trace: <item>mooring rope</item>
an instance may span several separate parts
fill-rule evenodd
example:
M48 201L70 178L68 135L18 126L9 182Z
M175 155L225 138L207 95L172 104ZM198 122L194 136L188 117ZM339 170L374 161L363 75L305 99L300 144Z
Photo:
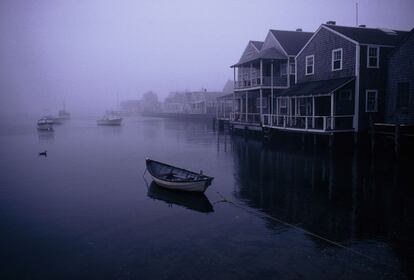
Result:
M368 259L373 262L389 267L393 269L397 269L397 267L389 264L383 263L374 258L359 251L343 245L338 242L329 239L295 225L282 220L265 213L258 211L240 204L233 201L229 200L223 196L220 192L216 191L216 193L223 199L215 203L226 202L235 206L249 213L259 216L267 218L302 232L333 245L341 248L358 255Z

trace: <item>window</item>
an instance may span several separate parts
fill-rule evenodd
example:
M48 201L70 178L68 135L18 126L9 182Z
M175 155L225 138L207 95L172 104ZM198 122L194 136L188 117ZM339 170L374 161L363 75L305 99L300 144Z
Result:
M287 75L287 65L286 63L282 63L281 65L280 63L280 75L282 76Z
M379 68L379 48L377 47L372 47L368 46L367 49L367 67L370 68Z
M262 104L263 108L267 108L267 100L266 98L262 98ZM256 99L256 108L260 109L260 97L259 97L257 98Z
M344 101L351 101L352 99L352 97L351 90L343 90L339 92L339 100Z
M332 71L341 70L342 68L342 60L343 52L342 48L340 49L336 49L332 51Z
M309 55L311 56L306 56L305 60L306 62L305 72L307 76L308 75L314 74L314 55Z
M403 83L398 83L397 88L397 108L399 108L408 107L409 103L409 83L407 82L401 82Z
M280 98L278 99L279 103L278 101L279 107L279 114L282 115L286 115L287 113L287 98Z
M377 112L378 108L378 90L366 90L366 112Z
M293 62L294 63L290 63L290 74L296 74L296 64Z

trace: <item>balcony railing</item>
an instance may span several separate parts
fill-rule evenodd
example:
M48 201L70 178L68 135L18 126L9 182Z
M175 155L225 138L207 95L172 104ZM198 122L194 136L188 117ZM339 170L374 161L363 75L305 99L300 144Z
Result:
M269 76L264 76L263 79L257 77L250 79L240 80L235 82L235 88L238 89L248 88L252 87L263 86L269 86L269 88L272 84L272 78ZM287 75L285 76L281 76L273 77L273 86L276 87L286 87L288 84L288 77Z
M294 130L311 130L327 132L328 131L353 131L353 121L354 117L353 115L329 116L299 116L277 115L271 115L267 114L262 116L262 120L263 126L289 129Z
M259 113L231 113L230 116L230 120L234 122L245 123L260 124L261 119Z

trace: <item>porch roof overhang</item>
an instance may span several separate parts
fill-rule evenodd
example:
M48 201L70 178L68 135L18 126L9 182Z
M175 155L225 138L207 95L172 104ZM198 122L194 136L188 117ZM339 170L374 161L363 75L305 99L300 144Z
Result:
M240 60L239 62L229 67L231 67L232 68L255 62L261 60L261 59L266 60L286 60L289 58L288 57L277 49L272 47L273 48L268 48L263 50L247 59Z
M220 100L233 99L233 97L234 93L231 93L217 97L217 100Z
M312 96L329 95L343 87L354 80L355 80L355 77L348 77L344 78L334 79L309 82L297 84L288 89L284 90L280 93L275 96L277 97L292 97L301 96L308 97Z

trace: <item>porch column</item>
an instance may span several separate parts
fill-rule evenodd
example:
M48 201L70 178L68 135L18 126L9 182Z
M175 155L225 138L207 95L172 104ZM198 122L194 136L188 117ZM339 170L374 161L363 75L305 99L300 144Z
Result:
M271 114L272 116L274 111L273 104L273 84L274 80L273 73L273 60L271 63Z
M315 98L316 97L312 96L312 128L315 128Z
M262 91L262 87L260 87L260 121L262 121L263 109L263 105L262 98L263 100ZM263 85L263 60L260 60L260 85Z
M331 93L331 129L333 130L335 126L334 121L334 115L335 111L334 108L335 104L334 99L334 93Z
M233 115L235 112L235 94L234 90L236 87L236 67L232 68L234 69L234 80L233 95L232 110Z
M260 85L263 85L263 61L261 58L260 63Z
M245 116L245 120L247 124L248 121L248 114L247 116L248 112L248 91L246 91L245 96L245 111L246 109Z
M252 62L250 65L250 75L249 76L250 86L254 86L252 84L252 77L253 79L252 75L252 71L253 67L252 66Z

